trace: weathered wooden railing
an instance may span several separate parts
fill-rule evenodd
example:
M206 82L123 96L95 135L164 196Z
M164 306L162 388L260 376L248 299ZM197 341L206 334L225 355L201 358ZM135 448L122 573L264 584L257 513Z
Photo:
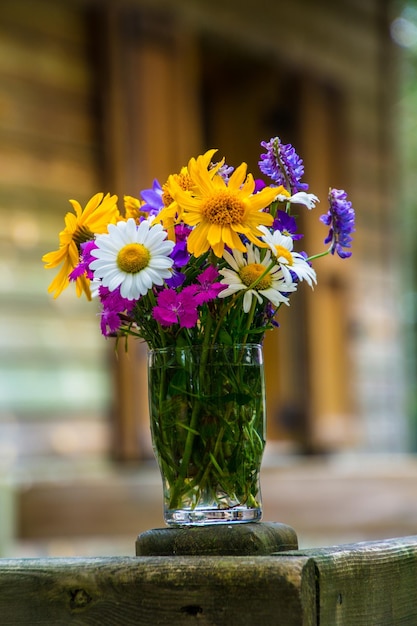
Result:
M277 543L268 525L258 525L253 533L247 524L244 540L236 539L236 531L228 526L219 539L212 540L198 532L184 537L180 530L169 535L170 529L151 531L137 540L137 557L88 558L0 559L0 621L1 625L60 626L64 625L137 626L154 625L179 626L194 624L208 625L353 626L417 625L417 536L307 550L287 550L295 538L283 527ZM159 546L163 555L154 555ZM217 553L226 547L226 555Z

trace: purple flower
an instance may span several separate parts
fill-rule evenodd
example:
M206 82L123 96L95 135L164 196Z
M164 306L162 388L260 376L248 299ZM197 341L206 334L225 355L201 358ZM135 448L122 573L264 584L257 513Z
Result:
M171 278L165 280L166 284L171 288L175 288L181 287L187 277L178 270L186 265L189 261L190 255L187 249L187 239L192 229L182 224L175 225L175 233L176 243L170 255L174 262L172 270L172 274Z
M141 211L149 212L150 215L156 215L161 210L163 206L163 202L162 198L163 194L163 190L160 184L156 178L153 182L152 188L141 191L140 194L145 203L140 207Z
M258 193L260 191L265 187L266 187L266 183L261 179L255 179L255 186L254 193Z
M299 240L304 236L301 234L297 234L296 231L297 227L297 223L295 218L284 211L278 209L275 219L273 223L273 230L279 230L283 235L290 236L294 240Z
M220 284L220 282L216 282L220 276L218 270L213 266L208 266L197 278L199 285L194 285L195 289L195 299L198 305L200 305L216 298L219 292L224 289L224 285Z
M172 274L170 278L164 280L167 286L172 289L177 289L177 288L182 286L186 279L186 275L179 271L178 272L175 268L173 269L172 270Z
M195 326L198 320L197 304L195 297L195 290L194 286L189 286L179 293L171 289L167 289L159 293L157 304L153 310L153 316L162 326L169 326L173 324L179 323L180 327L191 328Z
M218 169L217 174L222 177L226 184L229 182L229 179L234 170L234 166L229 166L226 164L224 164ZM210 169L212 169L217 165L215 163L210 165Z
M174 267L180 268L187 264L190 257L190 255L187 250L187 239L192 229L182 224L180 224L175 226L175 235L176 243L170 256L174 261Z
M328 197L329 203L329 210L326 214L321 216L320 219L325 225L330 226L329 234L323 242L326 244L331 242L331 254L337 253L340 258L347 258L351 256L352 252L344 250L344 248L350 248L352 240L351 233L355 232L355 213L353 208L351 202L347 200L347 195L344 190L330 189Z
M267 142L261 142L261 146L266 148L267 152L260 155L259 167L262 173L268 176L279 185L283 185L286 190L292 194L302 191L306 191L309 186L305 183L301 183L301 179L304 174L304 167L303 162L296 153L291 144L282 144L278 136Z
M187 243L184 241L177 241L170 255L174 262L174 267L182 267L186 265L190 257L190 255L187 249Z
M277 307L276 307L269 301L267 301L266 306L264 313L264 318L262 324L269 323L273 326L278 328L280 325L276 319L275 320L275 315L277 312Z

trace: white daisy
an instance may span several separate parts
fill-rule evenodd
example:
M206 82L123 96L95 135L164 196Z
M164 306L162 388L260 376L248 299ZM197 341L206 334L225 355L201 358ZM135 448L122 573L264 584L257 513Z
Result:
M285 280L289 283L294 282L291 273L295 274L299 280L304 280L308 283L310 287L313 287L313 283L317 283L316 273L306 260L303 255L293 251L293 241L292 237L283 235L278 229L271 233L265 226L258 226L259 230L263 233L263 240L271 250L277 261L283 273Z
M169 256L175 244L171 241L166 240L167 234L160 224L151 225L147 220L142 221L138 227L133 217L125 221L120 221L115 225L109 224L108 233L96 236L97 248L90 253L97 259L90 263L90 268L94 273L94 280L101 279L101 284L112 291L120 287L121 296L130 300L137 299L145 294L154 285L162 285L165 278L170 278L173 261Z
M286 282L279 266L274 264L268 271L271 261L271 254L268 250L261 262L259 248L254 248L252 244L246 244L246 255L238 250L233 250L233 255L224 250L223 257L233 269L225 268L218 271L223 277L220 283L228 286L217 295L222 298L232 295L244 289L243 309L247 314L250 310L253 296L261 303L263 297L269 300L276 308L282 303L288 304L288 297L283 294L296 290L295 286ZM253 288L248 289L257 279L261 279Z
M283 194L279 194L275 199L281 202L288 202L296 204L301 204L305 206L309 209L313 209L316 203L321 201L316 195L304 192L298 192L293 195L289 197Z

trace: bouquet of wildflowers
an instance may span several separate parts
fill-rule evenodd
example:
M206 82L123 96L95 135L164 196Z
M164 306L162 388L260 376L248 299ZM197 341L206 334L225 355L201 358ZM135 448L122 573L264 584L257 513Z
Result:
M317 281L312 261L319 256L336 253L342 258L350 256L351 234L354 230L354 211L343 190L329 189L329 211L319 219L329 228L325 243L329 245L323 252L310 256L303 250L295 251L303 236L298 233L293 208L301 204L311 210L319 200L302 180L304 173L303 163L292 146L276 137L260 145L266 150L260 156L259 167L264 179L255 179L244 162L235 169L222 160L214 162L215 149L192 159L178 173L170 175L162 185L155 179L152 189L142 191L139 198L125 196L123 214L117 209L117 196L99 193L92 197L84 208L75 200L70 200L75 212L66 214L59 249L43 256L47 268L62 267L48 289L56 297L73 281L78 294L99 298L101 305L101 330L104 336L134 336L144 339L150 348L206 344L261 343L266 330L275 327L277 311L282 304L288 305L290 296L304 280L311 288Z
M73 281L78 295L98 298L101 304L101 330L104 336L142 338L152 350L149 374L151 426L155 451L163 478L167 523L200 523L206 520L256 520L260 517L259 473L264 444L264 390L262 362L252 360L267 330L277 325L276 314L303 280L312 288L317 280L311 261L320 256L337 253L341 258L349 257L355 214L344 190L329 189L329 211L320 218L328 230L325 250L312 256L299 247L301 239L293 209L300 205L312 210L319 200L303 181L304 165L291 145L284 145L277 136L261 144L266 151L260 155L259 168L264 178L254 179L244 162L235 169L222 160L214 161L215 149L193 158L178 173L170 175L162 185L155 180L152 188L142 191L139 198L125 196L123 214L119 212L116 196L97 194L90 199L84 210L76 200L70 200L74 210L66 215L59 249L43 256L47 268L62 267L48 289L57 296Z

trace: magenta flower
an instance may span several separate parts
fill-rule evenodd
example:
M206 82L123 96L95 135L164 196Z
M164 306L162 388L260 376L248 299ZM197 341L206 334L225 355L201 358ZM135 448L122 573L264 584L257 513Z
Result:
M116 334L122 324L120 314L125 314L129 315L132 311L135 305L135 301L124 298L120 295L120 289L118 288L111 292L107 287L100 286L98 290L99 297L102 305L101 319L100 322L101 331L104 336L111 336Z
M113 311L103 309L100 318L100 328L103 336L107 337L111 337L116 335L121 326L121 320L118 314Z
M85 274L91 281L93 278L93 272L89 268L89 263L95 259L91 255L91 251L97 247L97 246L94 240L90 240L81 244L80 249L80 262L73 270L69 275L69 280L74 281L81 276Z
M157 304L153 310L153 316L162 326L169 326L178 323L181 328L191 328L195 326L198 320L197 304L195 296L196 291L195 286L189 286L179 293L171 289L164 290L159 294Z
M214 266L210 266L200 274L197 278L199 285L195 285L195 298L198 306L216 298L219 292L224 289L224 285L220 284L220 282L216 282L221 277L218 271Z

